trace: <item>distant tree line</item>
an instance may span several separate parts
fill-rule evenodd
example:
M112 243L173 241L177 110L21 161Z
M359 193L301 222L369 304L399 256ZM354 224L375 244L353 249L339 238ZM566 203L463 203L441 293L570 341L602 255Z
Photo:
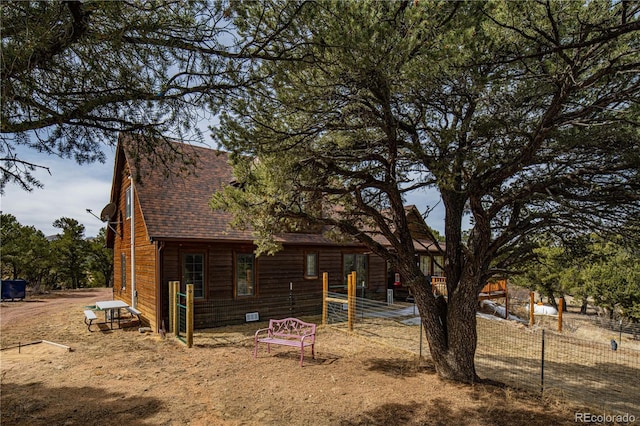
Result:
M640 323L640 251L633 245L628 244L628 238L622 235L610 238L604 238L596 234L587 234L564 241L548 236L541 238L539 247L534 250L537 255L536 259L528 264L523 274L515 277L513 281L517 284L539 292L549 303L558 308L557 298L569 295L581 303L581 313L586 313L588 304L595 305L610 318L619 317Z
M85 227L76 220L65 217L57 219L52 225L61 230L55 237L48 237L41 231L32 226L22 226L12 214L1 214L1 235L0 262L2 279L25 279L35 291L41 291L60 288L106 287L112 285L113 256L111 250L106 248L106 229L102 228L97 236L91 239L85 238Z

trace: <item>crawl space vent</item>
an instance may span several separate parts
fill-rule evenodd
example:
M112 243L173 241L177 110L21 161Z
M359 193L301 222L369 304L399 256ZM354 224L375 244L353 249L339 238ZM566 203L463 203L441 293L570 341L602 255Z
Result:
M259 319L259 313L257 312L253 312L251 313L247 313L245 314L246 320L246 322L258 321Z

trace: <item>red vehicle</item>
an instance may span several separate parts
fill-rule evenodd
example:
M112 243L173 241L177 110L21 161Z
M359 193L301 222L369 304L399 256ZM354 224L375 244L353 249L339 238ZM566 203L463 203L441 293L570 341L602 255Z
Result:
M388 274L388 289L392 289L394 292L394 299L404 301L413 302L413 297L409 289L403 286L402 285L401 277L399 273L390 270Z

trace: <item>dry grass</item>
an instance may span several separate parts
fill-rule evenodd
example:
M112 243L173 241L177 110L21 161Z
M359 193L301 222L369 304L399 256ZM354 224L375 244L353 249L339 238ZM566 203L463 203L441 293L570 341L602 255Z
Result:
M431 364L391 345L377 342L386 331L365 338L328 327L319 328L315 360L305 356L305 367L298 367L298 354L293 348L273 347L270 355L263 349L254 360L252 336L259 323L200 332L195 337L195 348L188 349L172 338L162 339L156 335L139 333L135 328L89 333L83 323L82 307L110 297L110 290L85 292L67 292L37 301L3 304L0 311L0 329L3 347L22 341L44 339L72 346L72 352L42 354L10 361L1 353L1 400L3 425L102 424L109 423L133 425L396 425L517 425L573 424L574 409L566 405L556 406L536 397L504 387L481 384L470 386L444 382L438 379ZM390 337L400 329L393 326Z
M537 325L533 329L517 322L493 320L478 318L478 345L476 355L476 368L480 377L504 383L543 398L545 403L553 405L571 404L597 412L632 414L640 420L640 402L637 391L640 374L640 343L629 336L625 337L617 351L612 351L609 344L611 332L597 327L576 313L564 316L573 327L560 333L554 331L557 327L557 318L538 318ZM367 318L357 323L355 329L362 338L389 347L429 357L428 343L423 339L420 347L420 330L418 326L408 326L397 320ZM542 332L546 325L545 340L544 384L541 379L542 359ZM339 328L345 329L343 324Z

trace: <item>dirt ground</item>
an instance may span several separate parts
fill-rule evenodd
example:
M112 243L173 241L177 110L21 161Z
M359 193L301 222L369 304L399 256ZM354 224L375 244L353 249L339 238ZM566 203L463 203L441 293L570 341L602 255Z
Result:
M253 359L253 333L262 323L217 329L196 333L194 348L188 348L172 337L161 339L158 334L140 333L137 328L89 332L83 322L83 307L112 297L110 288L59 292L42 296L33 296L22 302L5 302L0 305L0 355L1 393L1 425L91 425L114 424L141 425L426 425L526 425L573 424L577 409L517 392L511 389L485 384L470 386L445 382L438 379L431 365L408 353L330 328L319 327L315 358L306 355L303 369L298 366L299 353L291 347L273 347L270 355L261 347L257 359ZM15 348L10 346L43 340L69 346L71 351L45 343Z

